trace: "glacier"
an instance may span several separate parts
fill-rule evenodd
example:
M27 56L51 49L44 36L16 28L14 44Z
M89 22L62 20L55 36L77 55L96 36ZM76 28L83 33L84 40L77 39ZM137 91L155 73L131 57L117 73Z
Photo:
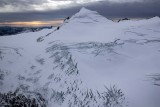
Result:
M95 11L93 11L83 8L81 10L70 18L65 20L61 25L56 28L43 30L35 32L24 33L10 36L0 37L0 105L7 105L11 103L4 99L4 95L9 95L11 100L13 96L19 96L23 99L34 99L34 103L36 100L36 106L45 107L159 107L160 103L160 57L160 18L156 17L148 19L138 20L128 20L117 23L102 16Z

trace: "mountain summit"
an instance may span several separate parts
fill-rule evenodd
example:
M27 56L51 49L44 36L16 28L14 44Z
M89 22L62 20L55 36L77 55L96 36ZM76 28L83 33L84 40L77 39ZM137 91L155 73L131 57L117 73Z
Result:
M76 19L77 21L81 21L83 23L104 23L109 22L107 23L112 23L112 21L107 19L107 18L104 17L100 15L99 14L98 12L89 10L83 7L82 9L81 7L81 10L79 12L72 16L72 19Z
M81 16L93 13L94 14L99 14L95 11L92 11L88 9L87 9L84 7L83 6L77 14L76 12L76 16Z

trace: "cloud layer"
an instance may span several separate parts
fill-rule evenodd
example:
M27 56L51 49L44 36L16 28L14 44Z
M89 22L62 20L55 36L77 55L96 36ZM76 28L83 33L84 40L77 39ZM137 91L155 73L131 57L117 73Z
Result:
M100 14L108 18L125 17L147 17L160 16L160 0L13 0L11 3L11 0L0 0L0 22L4 22L21 21L45 21L64 18L68 16L70 16L78 12L81 7L86 7L92 10L98 11Z
M97 2L95 3L100 2L110 3L114 4L117 3L121 4L126 3L132 3L136 2L141 3L147 3L145 2L156 3L160 1L158 0L11 0L13 1L9 0L0 0L0 10L1 14L3 12L7 13L5 12L14 12L35 11L42 11L53 10L65 8L78 6L80 5L92 3Z
M92 2L103 1L101 0L12 0L14 1L8 0L0 0L0 10L1 14L3 12L15 12L30 11L41 11L54 10L64 8L75 6L79 5L80 4L84 4Z

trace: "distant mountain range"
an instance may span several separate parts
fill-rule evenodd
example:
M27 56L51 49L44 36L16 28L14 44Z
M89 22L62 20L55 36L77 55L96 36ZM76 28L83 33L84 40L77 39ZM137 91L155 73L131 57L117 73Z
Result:
M44 29L51 29L52 27L53 26L49 27L44 26L46 27L16 27L4 26L0 26L0 36L4 36L13 35L25 32L33 32L38 31Z

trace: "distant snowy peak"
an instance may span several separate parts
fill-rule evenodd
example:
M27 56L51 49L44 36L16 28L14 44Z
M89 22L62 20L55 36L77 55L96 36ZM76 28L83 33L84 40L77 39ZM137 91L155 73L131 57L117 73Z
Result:
M81 7L81 10L79 12L72 16L71 20L72 20L83 23L95 23L93 22L97 23L100 22L107 23L105 22L110 23L114 23L110 20L109 20L106 18L100 15L98 12L87 9L83 7L82 9Z
M160 22L160 17L156 16L147 20L149 22L157 22L155 23Z

